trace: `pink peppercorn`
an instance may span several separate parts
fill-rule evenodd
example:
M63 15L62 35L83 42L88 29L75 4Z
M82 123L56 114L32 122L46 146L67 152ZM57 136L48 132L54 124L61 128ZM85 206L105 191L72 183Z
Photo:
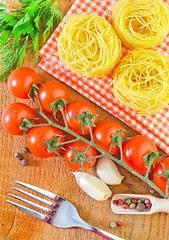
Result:
M122 226L122 222L118 221L117 224L118 227L121 227Z
M119 199L118 202L119 205L123 205L124 201L121 199Z
M129 207L128 204L125 203L121 206L125 209L127 209Z
M114 200L113 203L114 205L118 205L119 203L119 201L118 200Z
M146 203L146 208L150 208L152 204L149 202L150 203Z
M132 197L131 202L137 204L137 199L133 198Z

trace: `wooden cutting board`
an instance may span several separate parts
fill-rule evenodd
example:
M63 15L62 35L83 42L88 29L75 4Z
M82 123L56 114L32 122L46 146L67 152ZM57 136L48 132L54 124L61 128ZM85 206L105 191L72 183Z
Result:
M0 240L4 239L19 240L101 240L103 238L85 230L76 228L68 229L57 229L36 219L8 204L5 200L10 198L7 193L15 193L11 188L13 186L18 187L13 181L18 180L32 184L56 193L70 201L75 205L81 217L86 221L93 225L111 233L127 240L169 240L169 215L164 213L160 213L149 216L141 216L119 215L113 214L110 208L110 199L103 202L99 202L92 199L81 190L76 183L71 171L65 162L63 157L55 157L47 159L39 159L27 153L25 157L29 162L29 166L24 168L13 156L15 152L20 152L22 147L26 146L26 143L22 136L13 136L8 134L3 130L1 124L0 153L1 154L0 161ZM113 194L120 193L138 193L149 194L150 187L123 169L119 167L121 174L125 176L120 186L115 186L112 190ZM30 101L17 99L8 92L7 85L7 81L0 84L0 96L1 108L0 106L1 115L7 105L14 102L23 102L35 108L35 105ZM100 116L99 121L110 120L115 120L128 130L128 136L133 136L137 134L134 130L122 123L117 119L92 103ZM54 80L54 78L34 64L29 55L25 57L24 65L35 69L40 75L43 82ZM75 0L58 0L60 10L65 14ZM72 101L78 99L89 101L72 89L68 88ZM111 221L119 221L123 222L123 226L112 230L109 225ZM19 7L19 2L15 0L7 0L7 6L11 9ZM94 168L87 172L95 175Z

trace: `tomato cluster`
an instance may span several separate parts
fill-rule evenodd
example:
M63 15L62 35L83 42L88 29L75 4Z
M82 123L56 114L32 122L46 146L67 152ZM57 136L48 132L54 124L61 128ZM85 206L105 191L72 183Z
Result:
M98 118L95 110L91 104L86 101L77 100L67 104L64 109L64 116L63 120L70 130L79 135L84 136L91 134L92 131L93 142L100 148L111 155L119 153L120 149L118 144L112 145L112 139L119 131L121 139L125 138L125 132L120 124L113 121L104 121L97 125ZM41 85L41 77L33 70L26 67L22 67L13 71L9 77L8 82L8 88L13 95L19 98L25 99L29 98L28 94L31 88L34 84L38 84L38 100L44 113L49 115L53 115L53 108L51 108L51 103L59 99L63 99L69 102L69 94L67 88L63 84L58 81L50 81ZM43 158L54 156L62 151L62 147L56 147L56 151L48 151L45 142L58 136L57 143L64 143L65 140L63 131L56 127L45 123L41 123L28 130L26 134L27 145L31 153L38 157ZM144 156L158 150L156 146L152 140L142 135L138 135L129 139L122 143L123 160L126 165L140 174L145 176L148 168L144 158ZM89 169L95 164L97 156L97 152L95 148L82 141L78 140L67 144L64 155L66 161L70 168L79 171L81 163L82 165L83 170ZM15 135L22 135L24 131L19 128L24 118L30 119L30 122L35 122L36 114L28 105L21 103L11 103L4 111L2 117L2 123L5 130L9 133ZM155 158L155 170L153 174L155 184L165 193L167 178L157 175L165 173L164 172L163 164L169 170L169 158L164 159L158 163L158 158ZM82 128L82 120L78 116L83 114L88 112L89 116L93 116L91 119L91 125L85 124ZM80 157L82 163L76 160L76 152L83 154ZM59 109L56 114L56 115L61 113ZM154 169L152 164L150 170L151 171ZM89 161L86 159L92 159Z

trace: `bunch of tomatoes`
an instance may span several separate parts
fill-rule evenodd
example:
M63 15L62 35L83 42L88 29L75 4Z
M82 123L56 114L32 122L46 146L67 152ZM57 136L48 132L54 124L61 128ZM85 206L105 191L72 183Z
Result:
M111 155L116 155L120 150L116 144L110 149L113 134L117 134L121 130L121 137L125 137L125 131L123 130L121 125L113 121L104 121L97 125L98 117L96 111L90 103L85 101L78 100L67 104L64 110L65 119L67 123L68 128L80 136L86 136L90 134L89 126L86 123L83 130L82 128L82 124L80 119L74 116L87 112L95 117L91 118L92 124L91 126L94 143L100 148ZM69 93L66 87L58 81L51 81L41 84L41 78L34 70L27 67L22 67L14 70L10 75L8 79L8 88L11 93L18 98L25 99L29 98L28 94L31 88L36 83L38 87L38 96L41 107L44 113L48 115L53 115L53 110L51 107L51 103L57 100L63 99L69 102ZM152 140L142 135L137 135L122 143L123 158L123 162L135 171L144 176L148 170L144 160L145 155L157 150L156 146ZM45 122L43 122L28 130L26 136L27 145L31 153L40 158L48 158L56 155L56 152L49 152L44 144L46 140L53 139L54 137L58 137L57 141L64 144L65 140L64 134L62 130ZM7 106L2 115L2 124L4 129L9 133L13 135L22 135L24 131L19 128L24 118L29 119L33 122L35 122L36 116L35 111L25 104L17 102ZM90 158L92 160L83 162L83 170L89 169L95 164L97 157L97 151L94 147L89 145L81 140L79 136L79 140L75 140L67 144L64 147L64 157L69 167L77 171L81 169L78 161L72 161L76 156L76 152L83 152L87 149L85 153L86 159ZM169 170L169 157L165 157L160 163L156 157L155 162L155 170L152 164L150 171L154 170L153 174L154 184L165 193L166 189L167 178L157 175L160 174L164 174L164 166ZM63 148L57 148L58 154ZM56 116L62 113L58 110Z

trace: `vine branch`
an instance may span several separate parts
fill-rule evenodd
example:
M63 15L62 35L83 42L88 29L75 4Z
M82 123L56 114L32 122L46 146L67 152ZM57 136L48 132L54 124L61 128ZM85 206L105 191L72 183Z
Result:
M112 136L112 140L111 147L115 144L120 148L121 159L120 160L111 155L102 149L97 145L95 144L93 140L93 136L91 126L92 126L91 122L92 116L87 112L83 113L80 117L80 115L76 115L73 117L77 117L80 119L85 119L86 123L82 125L83 129L82 130L84 129L84 125L87 124L89 125L90 133L90 140L87 139L82 136L81 136L74 132L68 127L64 113L64 106L67 106L66 105L65 101L64 104L60 104L62 102L58 101L55 101L55 105L54 103L52 103L52 107L54 106L60 110L63 117L65 126L62 126L52 121L51 120L51 119L46 116L42 109L40 101L38 95L38 90L35 86L34 89L34 93L37 98L40 110L39 109L39 113L48 123L48 125L53 126L62 130L66 132L75 137L75 139L61 143L62 146L62 144L66 144L80 140L86 143L90 146L94 147L97 151L101 153L100 155L95 157L96 158L103 156L106 156L113 160L116 163L120 165L127 170L145 182L150 186L156 190L160 195L166 198L168 197L167 191L169 186L169 178L167 181L166 189L166 193L165 193L158 188L148 177L152 163L154 166L154 161L152 157L153 154L156 158L157 157L157 153L156 152L152 152L151 156L147 156L146 163L147 161L147 172L145 176L142 175L137 172L131 168L123 162L123 158L122 145L121 147L122 140L126 139L127 140L129 138L124 138L120 137L121 132L122 130L119 131L116 135ZM40 126L39 124L32 124L30 127L30 121L29 124L29 128L34 128L32 127ZM46 124L41 124L41 126L45 126L46 126ZM89 119L87 119L87 116L89 116ZM33 99L32 95L32 91L31 96ZM60 105L58 106L59 103Z

